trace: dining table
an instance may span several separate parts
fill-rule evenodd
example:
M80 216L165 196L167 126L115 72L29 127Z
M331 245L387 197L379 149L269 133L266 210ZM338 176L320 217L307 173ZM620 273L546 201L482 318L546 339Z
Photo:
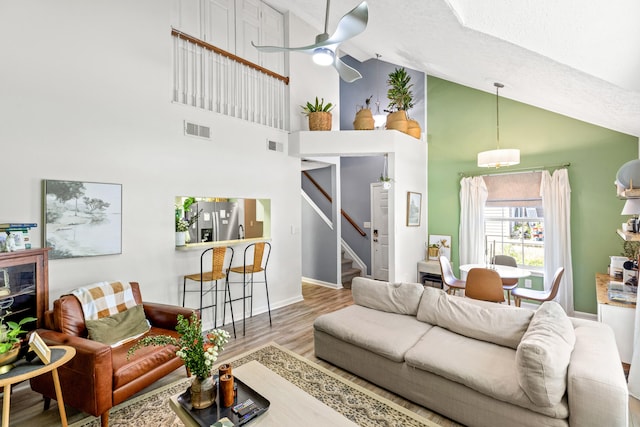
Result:
M485 264L479 263L477 264L464 264L459 267L461 274L463 280L466 279L466 274L473 268L487 268L495 270L499 274L502 279L519 279L531 276L531 271L526 269L496 264Z

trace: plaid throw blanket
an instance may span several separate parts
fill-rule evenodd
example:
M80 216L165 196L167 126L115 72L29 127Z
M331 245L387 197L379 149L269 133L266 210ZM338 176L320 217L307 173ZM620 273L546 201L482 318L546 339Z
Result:
M133 295L131 287L128 282L100 282L95 284L73 290L71 294L77 297L81 304L84 314L85 320L95 320L122 312L137 305Z

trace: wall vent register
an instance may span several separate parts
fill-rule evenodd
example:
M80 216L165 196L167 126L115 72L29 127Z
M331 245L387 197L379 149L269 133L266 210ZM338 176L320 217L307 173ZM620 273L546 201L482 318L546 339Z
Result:
M184 121L184 129L185 135L189 135L206 139L210 139L210 127Z

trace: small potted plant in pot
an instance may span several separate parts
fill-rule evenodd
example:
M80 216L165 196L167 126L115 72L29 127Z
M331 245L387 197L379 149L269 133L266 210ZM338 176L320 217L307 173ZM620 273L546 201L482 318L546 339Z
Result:
M406 112L413 107L413 98L411 78L404 67L394 69L388 76L387 82L389 86L387 96L390 102L388 106L389 113L386 125L387 129L395 129L418 138L420 137L420 128L417 122L408 118Z
M331 130L332 118L331 111L336 106L329 102L326 105L323 98L319 101L317 96L315 99L315 104L308 102L304 105L301 106L303 114L309 117L309 129L312 131L320 130L324 131Z
M35 317L25 317L18 322L12 321L5 322L4 318L12 313L8 310L4 315L0 316L0 374L6 372L11 369L11 365L18 357L21 345L21 335L25 334L29 331L21 329L23 325L37 320Z

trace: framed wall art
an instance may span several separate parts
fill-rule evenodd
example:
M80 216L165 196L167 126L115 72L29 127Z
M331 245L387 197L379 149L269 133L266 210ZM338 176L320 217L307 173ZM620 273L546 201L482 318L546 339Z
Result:
M421 193L411 192L407 192L407 226L420 226L421 212Z
M55 259L120 254L122 246L122 184L116 184L74 181L44 180L43 186L44 228L44 241L51 250L49 254L49 259Z

